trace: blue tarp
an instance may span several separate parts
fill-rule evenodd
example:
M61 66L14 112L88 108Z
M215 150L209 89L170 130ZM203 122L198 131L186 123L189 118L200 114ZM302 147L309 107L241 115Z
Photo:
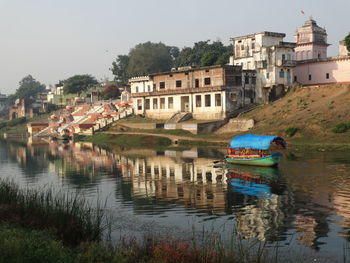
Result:
M233 149L246 148L248 148L258 150L268 150L270 147L271 142L277 138L281 139L284 145L286 143L285 142L283 138L277 136L265 135L261 135L245 134L247 135L237 136L230 141L229 143L229 147Z

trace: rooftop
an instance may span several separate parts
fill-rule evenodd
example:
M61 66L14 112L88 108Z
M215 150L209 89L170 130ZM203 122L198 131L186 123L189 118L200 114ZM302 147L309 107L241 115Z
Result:
M282 38L286 36L286 34L284 33L272 32L266 31L262 31L264 32L260 32L252 34L242 36L231 38L229 39L232 41L236 40L240 40L250 38L256 37L254 36L259 35L274 37L280 37L278 38L282 37Z

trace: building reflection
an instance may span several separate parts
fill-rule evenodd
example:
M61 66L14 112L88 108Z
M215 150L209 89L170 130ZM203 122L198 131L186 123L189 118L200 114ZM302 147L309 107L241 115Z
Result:
M214 218L207 215L232 215L236 223L237 232L244 238L253 238L270 241L287 241L290 235L295 235L295 239L300 245L318 249L323 245L322 238L329 236L331 215L341 216L341 226L346 230L350 229L350 197L347 190L350 183L348 172L349 164L340 163L328 168L325 159L310 159L307 166L300 161L288 161L288 167L283 165L278 169L234 166L224 167L214 162L222 158L222 153L213 149L195 148L184 151L159 151L152 149L118 149L112 152L89 143L75 143L65 144L54 142L33 140L26 143L6 143L7 155L24 169L25 176L42 176L47 171L52 171L61 177L63 181L74 186L87 188L99 185L107 178L116 185L115 199L130 204L135 213L146 214L160 214L175 207L190 208L186 213L194 213L199 216L206 216L205 221Z

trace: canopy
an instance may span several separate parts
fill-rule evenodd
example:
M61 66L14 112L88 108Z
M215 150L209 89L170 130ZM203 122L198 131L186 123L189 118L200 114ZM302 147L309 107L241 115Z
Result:
M284 139L283 138L278 136L265 135L261 135L245 134L247 135L237 136L229 142L229 147L233 149L246 148L248 148L258 150L267 150L269 149L272 142L275 141L278 145L279 143L282 147L286 147L286 143Z

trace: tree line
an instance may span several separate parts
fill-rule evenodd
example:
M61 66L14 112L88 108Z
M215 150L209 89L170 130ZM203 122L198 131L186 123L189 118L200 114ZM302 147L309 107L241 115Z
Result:
M148 74L169 71L172 67L193 66L202 66L223 65L228 63L232 50L231 46L226 46L220 41L211 42L209 40L196 42L193 47L185 47L180 50L177 46L168 46L162 43L153 43L151 42L141 43L132 48L127 55L120 55L113 61L111 69L110 69L115 77L115 81L120 84L127 84L130 77L148 75Z

